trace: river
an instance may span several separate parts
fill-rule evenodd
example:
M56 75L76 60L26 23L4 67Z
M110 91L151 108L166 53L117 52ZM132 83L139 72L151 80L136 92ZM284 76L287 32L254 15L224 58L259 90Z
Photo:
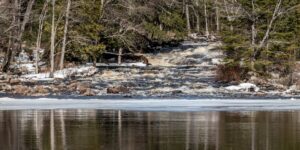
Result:
M0 99L1 108L0 111L0 149L6 150L23 149L60 149L81 150L85 149L122 150L241 150L296 150L300 149L300 100L54 100L49 99L27 100L16 100L8 99Z

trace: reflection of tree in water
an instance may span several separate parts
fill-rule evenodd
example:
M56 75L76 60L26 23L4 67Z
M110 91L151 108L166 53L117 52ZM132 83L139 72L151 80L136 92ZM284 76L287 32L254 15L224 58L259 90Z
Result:
M170 149L174 150L189 149L213 150L228 149L250 149L254 150L258 149L275 150L286 149L293 150L299 149L300 128L299 124L300 120L298 112L244 112L240 113L228 112L175 113L167 112L137 112L115 111L79 110L52 110L48 111L32 110L26 111L0 111L0 149L101 149Z

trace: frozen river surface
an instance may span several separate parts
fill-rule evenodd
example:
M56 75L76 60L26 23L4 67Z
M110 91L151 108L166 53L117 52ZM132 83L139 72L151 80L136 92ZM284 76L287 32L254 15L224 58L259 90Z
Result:
M35 99L26 99L0 98L0 110L11 110L46 109L87 109L110 110L115 110L138 111L159 111L182 112L192 112L215 111L265 111L274 110L278 111L293 110L300 110L300 99L233 99L113 99L109 100L99 99L52 99L45 98Z

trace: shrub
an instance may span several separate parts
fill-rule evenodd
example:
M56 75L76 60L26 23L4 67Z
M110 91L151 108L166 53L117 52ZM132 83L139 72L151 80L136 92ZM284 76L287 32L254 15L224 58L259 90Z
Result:
M238 65L227 64L225 65L220 65L218 66L216 80L223 82L226 82L239 81L245 78L246 73L248 72L246 68L243 68Z

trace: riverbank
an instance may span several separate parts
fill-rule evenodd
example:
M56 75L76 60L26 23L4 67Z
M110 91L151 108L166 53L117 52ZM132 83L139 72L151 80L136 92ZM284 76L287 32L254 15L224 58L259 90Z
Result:
M261 79L253 78L247 81L242 81L239 83L222 83L216 80L218 65L222 64L223 54L220 49L221 43L217 41L211 42L184 41L179 47L173 47L161 48L160 52L156 54L145 54L149 64L137 63L117 65L100 64L96 67L88 65L71 67L54 73L55 78L49 78L49 74L45 73L37 74L32 73L20 75L2 75L0 78L0 90L2 95L16 96L45 97L80 97L84 96L89 97L108 98L112 97L139 98L200 98L258 98L262 97L267 98L284 98L297 97L300 93L295 87L288 87L269 81ZM27 67L32 69L32 65L28 64L22 66Z

